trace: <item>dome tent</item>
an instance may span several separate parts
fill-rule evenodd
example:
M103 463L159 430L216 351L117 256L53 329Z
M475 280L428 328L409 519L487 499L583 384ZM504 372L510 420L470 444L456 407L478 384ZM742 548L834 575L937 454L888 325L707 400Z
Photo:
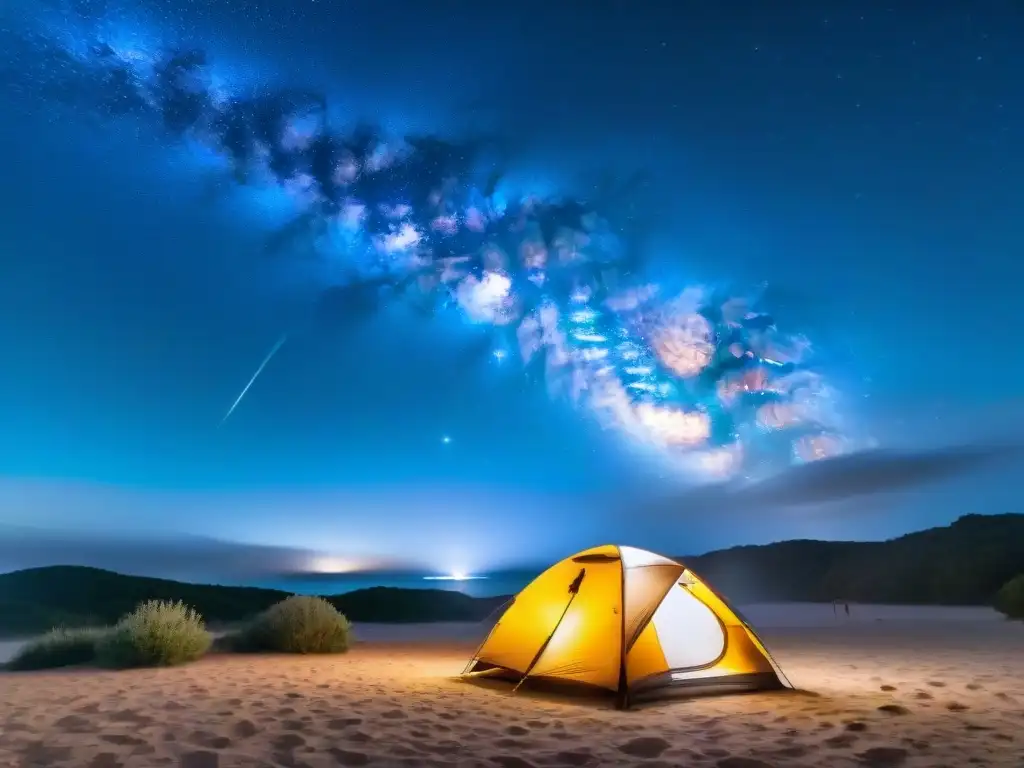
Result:
M462 675L512 678L520 685L528 679L573 683L617 693L619 706L627 707L633 697L651 695L671 689L758 690L792 687L759 638L742 616L683 564L643 550L624 546L605 545L580 552L550 567L515 596L468 664Z

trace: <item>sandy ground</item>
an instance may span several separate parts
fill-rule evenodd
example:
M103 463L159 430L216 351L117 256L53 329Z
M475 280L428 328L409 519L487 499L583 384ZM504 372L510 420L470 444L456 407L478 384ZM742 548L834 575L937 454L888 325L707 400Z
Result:
M792 681L807 692L740 694L647 704L625 713L613 710L607 702L508 692L507 687L482 687L452 679L465 663L481 627L455 624L424 627L359 627L362 642L346 656L313 658L216 656L183 668L118 672L85 670L39 673L0 673L0 766L148 767L279 766L486 766L493 768L563 766L712 766L716 768L764 768L768 766L1024 766L1024 625L1005 622L979 609L857 609L850 621L833 619L831 607L758 607L744 611L753 622L760 613L762 633Z

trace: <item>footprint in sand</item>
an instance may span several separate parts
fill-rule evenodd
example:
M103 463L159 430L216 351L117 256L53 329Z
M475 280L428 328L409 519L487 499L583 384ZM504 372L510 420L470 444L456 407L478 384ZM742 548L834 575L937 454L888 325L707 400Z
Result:
M33 741L27 745L21 755L22 761L19 765L30 766L42 766L61 763L72 758L72 749L67 747L54 747L48 746L41 741Z
M286 733L275 737L271 740L271 744L276 750L285 752L293 750L298 747L306 744L306 740L300 735L293 733Z
M903 765L908 757L908 753L905 749L892 747L873 747L857 755L858 758L861 763L872 768L888 768Z
M499 738L494 741L494 745L502 749L511 749L517 751L522 751L527 750L534 745L530 742L512 738Z
M128 723L139 727L143 727L152 723L153 719L147 716L142 715L131 709L114 712L107 716L111 722Z
M900 716L909 714L910 710L901 705L895 704L888 704L877 707L878 711L888 714Z
M124 734L100 734L99 739L108 743L120 746L138 746L148 743L143 739Z
M182 753L180 760L180 768L219 768L219 757L216 752L202 751Z
M716 762L716 768L776 768L773 764L754 758L735 756L730 756L721 759Z
M825 739L824 743L828 748L838 749L850 747L857 741L858 737L853 733L843 733Z
M201 730L198 730L191 733L188 738L189 742L204 747L211 749L225 749L231 745L231 740L228 738L215 733Z
M108 752L103 752L95 755L87 765L87 768L123 768L123 764L118 758L116 754Z
M490 757L490 761L501 768L538 768L535 764L517 756L501 755Z
M95 732L99 729L88 719L77 715L70 715L61 718L54 723L55 726L67 733L88 733Z
M565 751L559 752L554 755L554 764L562 766L587 766L593 759L593 755L588 751L582 749L577 751Z
M618 749L625 754L635 757L646 758L658 758L670 745L666 740L659 737L637 737L617 746Z
M237 738L244 739L252 737L260 731L259 727L253 722L251 720L243 719L234 724L232 728L232 732Z

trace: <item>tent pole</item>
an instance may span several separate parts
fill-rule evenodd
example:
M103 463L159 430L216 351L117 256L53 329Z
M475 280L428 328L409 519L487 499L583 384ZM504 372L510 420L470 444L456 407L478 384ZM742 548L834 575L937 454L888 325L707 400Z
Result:
M625 586L626 568L621 555L621 550L617 547L619 554L620 580L620 643L619 666L619 678L616 705L617 709L627 709L629 705L627 670L626 659L626 626L625 622L626 608L626 590Z

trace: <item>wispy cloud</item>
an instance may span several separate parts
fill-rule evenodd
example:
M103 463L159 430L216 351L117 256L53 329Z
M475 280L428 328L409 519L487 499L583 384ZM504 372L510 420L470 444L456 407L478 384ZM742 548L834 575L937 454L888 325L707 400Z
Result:
M245 580L282 572L308 570L317 560L317 553L299 549L242 544L182 535L123 536L75 531L59 531L17 526L0 526L0 571L60 564L100 567L124 573L191 580Z
M308 549L249 544L181 534L117 535L106 533L0 525L0 572L52 565L77 565L97 567L124 573L185 580L230 583L244 583L277 576L307 573L318 574L374 570L398 570L410 567L408 563L381 559L344 557Z
M654 504L651 509L658 512L687 512L713 509L718 513L811 505L845 501L857 497L901 491L957 477L1024 454L1024 444L963 445L924 451L870 450L796 466L760 481L745 483L729 483L700 486Z

